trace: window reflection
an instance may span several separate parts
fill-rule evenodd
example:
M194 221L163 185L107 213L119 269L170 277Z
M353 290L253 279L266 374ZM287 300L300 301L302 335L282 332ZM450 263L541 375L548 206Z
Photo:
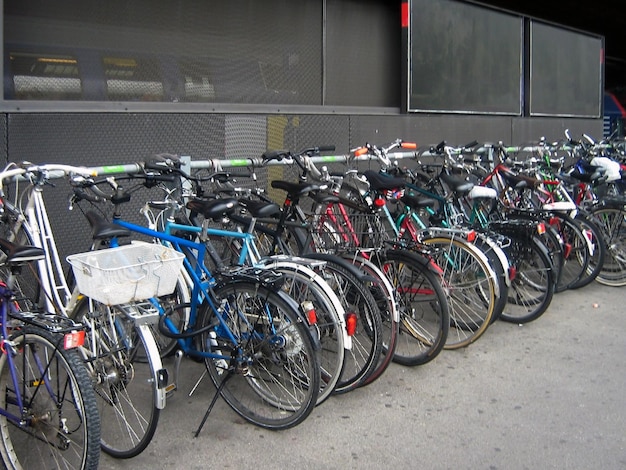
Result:
M11 52L9 55L12 74L15 99L34 100L65 100L80 99L82 94L82 87L79 72L78 61L74 57L62 55L51 55Z

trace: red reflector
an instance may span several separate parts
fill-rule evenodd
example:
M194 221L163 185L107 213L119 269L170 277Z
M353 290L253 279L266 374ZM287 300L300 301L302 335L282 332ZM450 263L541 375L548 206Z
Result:
M509 268L509 277L510 281L513 281L515 279L517 272L516 267L512 266L510 267Z
M543 235L546 231L545 224L543 223L538 223L537 228L537 232L539 235Z
M366 147L361 147L357 149L354 151L355 156L360 156L368 153L368 148Z
M572 251L572 244L570 243L565 243L563 249L563 258L568 259L569 259L570 255Z
M301 307L303 311L306 316L309 325L313 325L317 323L317 318L316 311L312 302L308 301L304 301L301 305Z
M84 345L85 332L81 330L82 331L77 331L66 334L64 338L64 349L70 349L78 347Z
M385 200L381 198L376 198L374 201L374 205L379 208L383 207L385 204Z
M353 336L356 332L357 324L357 315L353 312L346 314L346 329L347 333L349 336Z
M468 242L474 242L476 238L476 233L474 230L470 230L467 234L467 236L466 237Z

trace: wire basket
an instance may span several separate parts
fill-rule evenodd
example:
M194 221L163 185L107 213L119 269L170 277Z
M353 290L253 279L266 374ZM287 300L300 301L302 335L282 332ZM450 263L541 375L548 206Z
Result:
M339 252L370 251L382 248L386 241L395 239L396 235L389 223L384 218L384 214L380 212L373 213L353 213L347 217L327 214L316 217L315 221L311 226L312 232L312 238L317 250L321 250L329 252Z
M78 289L82 294L106 305L116 305L170 294L174 291L184 256L175 250L162 245L142 242L134 242L130 245L70 255L66 258L72 267Z

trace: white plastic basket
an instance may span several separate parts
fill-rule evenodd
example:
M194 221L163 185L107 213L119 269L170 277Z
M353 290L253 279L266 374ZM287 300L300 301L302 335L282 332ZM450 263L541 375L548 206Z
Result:
M184 256L175 250L161 245L142 242L134 242L130 245L70 255L66 258L72 267L75 276L78 289L84 295L107 305L115 305L170 294L174 291Z

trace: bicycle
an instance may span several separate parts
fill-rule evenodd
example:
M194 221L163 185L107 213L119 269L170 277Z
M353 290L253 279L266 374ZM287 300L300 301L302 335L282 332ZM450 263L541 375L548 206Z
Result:
M399 209L403 203L406 189L410 187L403 178L393 176L390 156L390 151L396 148L416 149L416 145L398 139L384 148L369 144L354 150L355 156L373 155L381 165L381 171L368 170L363 172L360 180L353 174L343 182L343 190L350 198L369 198L375 205L379 206L385 223L394 238L400 240L413 251L431 250L430 255L434 264L439 267L446 290L450 311L450 326L444 348L453 349L466 346L477 340L486 330L488 326L499 313L497 300L502 297L500 283L486 255L473 243L475 232L457 228L438 229L414 226L413 217L406 217Z
M252 233L241 233L215 228L213 223L206 227L205 236L199 236L204 222L196 220L202 213L207 215L205 222L229 217L238 204L234 199L207 200L203 199L192 199L186 204L195 208L195 215L188 219L182 209L184 202L174 196L168 188L156 185L167 194L164 200L148 201L140 211L146 218L148 228L167 232L169 223L176 221L180 224L196 226L186 230L184 236L205 244L207 251L207 268L213 272L220 272L232 265L252 265L260 269L267 269L284 274L283 290L296 301L302 311L315 316L314 332L320 345L321 387L317 400L318 405L333 394L340 379L343 388L349 379L344 359L351 349L355 328L347 329L346 324L355 314L346 314L340 300L327 282L326 262L285 256L260 257ZM130 199L119 194L131 195L141 186L152 186L153 178L163 173L198 182L198 178L193 178L179 170L174 172L172 166L169 170L159 165L160 161L143 161L142 166L146 171L116 178L108 177L105 183L116 188L116 198L109 198L96 188L104 181L87 184L86 188L75 187L75 198L87 198L84 189L89 188L103 199L112 199L117 212L117 205ZM234 259L222 260L224 253L218 253L213 244L224 242L231 249L236 245ZM176 308L174 313L179 331L188 321L189 310ZM87 212L87 217L93 225L105 225L94 212ZM119 184L123 180L140 181L123 190ZM182 281L191 290L193 282L188 276ZM161 308L158 301L155 305L162 315L167 308ZM168 338L158 331L156 337ZM181 358L177 356L176 369ZM177 389L173 383L170 388Z
M159 314L159 329L163 335L176 339L179 348L184 355L202 360L217 391L194 435L198 436L217 400L221 396L234 411L250 423L269 429L286 429L301 423L315 407L321 387L320 380L319 345L315 341L316 316L302 310L282 289L285 278L284 274L253 266L232 266L213 273L208 267L206 238L208 228L168 222L163 232L126 221L121 218L121 203L128 201L129 195L117 184L114 194L107 198L115 204L112 225L167 245L184 254L184 272L191 290L189 304L173 306ZM169 317L179 309L188 309L189 316L183 332ZM228 202L219 201L222 206L215 209L215 214L221 213ZM229 236L245 238L250 235L233 232Z
M330 193L317 193L313 199L313 206L308 217L303 211L295 214L312 230L304 237L295 233L302 250L337 253L349 260L377 279L377 288L373 291L380 307L386 332L383 342L387 345L378 369L383 371L390 360L406 365L416 366L430 361L438 355L446 341L449 324L448 304L439 277L441 271L427 255L408 250L384 237L385 230L381 225L380 207L355 203L346 198L342 198L336 187L332 187ZM301 185L305 185L307 174L326 185L329 181L316 167L307 151L296 154L283 151L276 151L266 154L265 158L292 158L302 170ZM288 191L289 207L299 200L298 186L284 181L274 181L271 186ZM356 229L345 207L350 207L360 213L356 216L362 224ZM391 287L391 292L383 290L385 285ZM333 208L338 209L338 214L331 213Z
M90 376L76 348L85 336L84 326L58 315L20 310L12 290L16 276L25 264L43 258L44 252L36 247L19 245L0 238L0 246L5 258L3 263L9 275L0 284L0 452L6 468L59 468L97 469L99 460L100 422Z
M239 188L232 185L230 176L224 173L210 175L207 179L217 179L216 186L210 194L237 196L240 211L228 212L221 220L221 224L228 227L234 224L236 230L254 231L256 246L264 258L275 259L276 255L292 257L306 263L323 263L319 273L333 291L337 292L346 312L346 323L350 324L351 347L347 349L342 373L332 393L345 393L379 376L385 368L375 370L380 358L382 347L382 325L377 303L371 292L373 278L366 275L351 263L338 256L306 252L299 249L289 228L302 228L305 224L299 221L297 201L299 197L295 192L304 193L310 190L315 190L316 186L298 187L293 192L288 190L285 201L281 207L266 197L260 188ZM202 198L195 197L187 203L191 224L200 225L200 215L210 202ZM234 253L235 263L239 263L241 248L239 240L230 238L226 249ZM326 147L315 147L304 151L315 155ZM194 193L203 196L205 191L198 187ZM189 176L175 169L178 175L188 180ZM250 177L255 180L254 168ZM190 178L197 183L198 178ZM270 160L263 156L265 162Z
M76 287L70 288L62 265L43 196L43 190L52 176L67 176L71 179L82 180L92 178L93 172L87 168L56 164L36 165L25 163L21 165L12 164L0 173L0 198L2 202L2 228L4 236L16 244L26 240L44 251L46 256L35 264L27 277L18 276L16 285L19 289L31 289L19 293L20 302L33 309L52 311L82 321L90 331L83 346L79 350L91 375L96 394L101 423L101 444L103 451L117 458L129 458L139 454L148 446L156 429L160 413L166 403L167 370L163 368L157 347L149 326L150 321L156 321L155 309L147 302L108 305L83 296ZM4 193L9 184L14 191L13 203ZM109 235L100 233L95 235L95 241ZM20 194L20 184L26 184L24 191Z

